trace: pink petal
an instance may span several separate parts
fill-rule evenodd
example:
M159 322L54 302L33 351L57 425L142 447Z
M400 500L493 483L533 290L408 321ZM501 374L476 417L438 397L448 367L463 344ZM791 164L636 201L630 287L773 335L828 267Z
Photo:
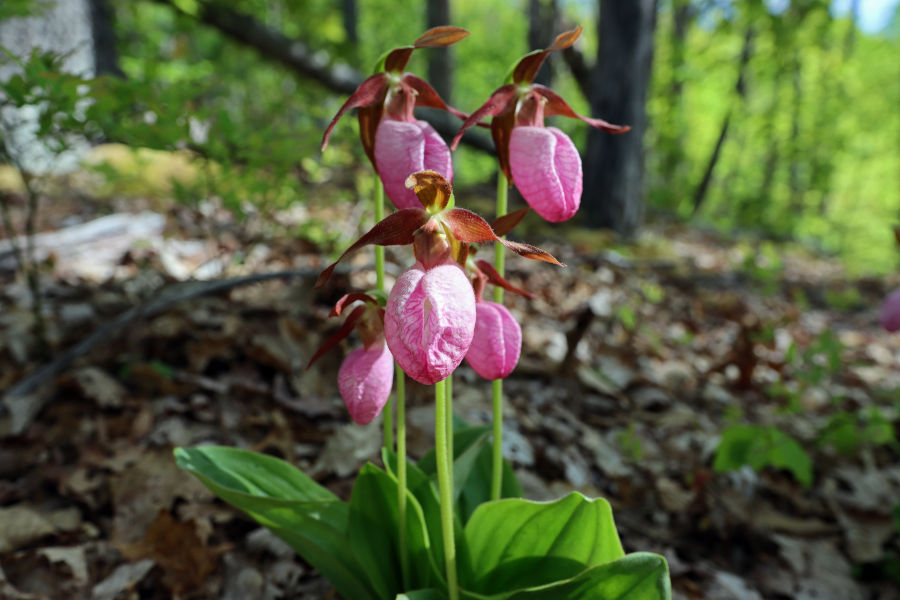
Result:
M421 203L412 191L405 187L405 180L412 173L424 170L433 170L444 176L448 181L452 180L452 162L450 152L445 142L429 123L422 121L398 121L386 118L378 124L375 139L375 154L377 167L388 197L398 209L407 208L422 208Z
M473 339L465 360L477 374L486 379L491 380L505 378L514 370L520 356L522 339L520 326L506 307L497 303L484 301L476 303L476 321Z
M357 423L363 425L370 423L382 409L388 400L392 386L394 363L393 358L384 341L380 343L374 343L369 348L359 347L346 356L339 370L338 377L338 388L352 419Z
M900 288L890 294L885 300L881 308L881 324L888 332L895 332L900 330Z
M471 343L476 319L474 292L462 269L455 263L442 264L426 270L419 262L398 278L391 291L385 310L385 335L389 348L403 370L418 382L428 385L441 381L451 374L465 357Z
M572 217L580 205L583 177L580 155L571 140L560 130L552 127L520 126L513 129L510 140L510 165L514 183L530 206L544 219L551 222L562 222Z

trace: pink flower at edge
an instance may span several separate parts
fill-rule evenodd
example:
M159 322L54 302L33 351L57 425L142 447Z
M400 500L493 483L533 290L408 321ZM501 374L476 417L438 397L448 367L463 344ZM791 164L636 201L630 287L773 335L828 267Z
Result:
M394 361L383 338L367 347L363 346L357 348L347 355L341 365L338 375L338 387L350 415L355 422L362 425L370 423L380 412L388 400L391 391L394 371Z
M428 386L448 377L464 359L472 341L476 319L475 300L471 285L461 267L452 261L426 269L421 263L417 263L398 278L390 293L385 310L385 335L388 347L402 369L415 380Z
M509 160L513 179L526 202L543 218L550 222L561 222L573 217L580 205L583 179L581 158L573 142L560 130L554 127L520 126L512 130L509 147Z
M881 325L889 332L895 332L900 330L900 289L896 289L886 297L881 307L880 318Z
M378 172L385 187L387 196L398 209L411 208L420 208L421 204L414 192L406 187L405 182L410 173L426 170L433 170L444 176L448 182L452 181L453 171L450 151L443 139L428 122L417 120L403 121L388 118L382 120L377 127L375 138L375 157Z
M522 338L520 326L506 307L494 302L483 301L476 304L476 321L473 339L465 358L470 367L480 376L489 380L505 378L513 371L520 357Z

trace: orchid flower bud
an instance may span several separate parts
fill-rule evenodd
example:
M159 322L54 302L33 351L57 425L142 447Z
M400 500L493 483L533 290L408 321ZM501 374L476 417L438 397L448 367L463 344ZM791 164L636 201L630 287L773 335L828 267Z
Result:
M541 217L550 222L562 222L572 217L580 207L583 179L581 158L571 139L556 127L520 126L512 130L509 146L509 160L512 176L522 196Z
M426 269L421 263L417 263L398 278L390 293L385 310L385 335L388 347L402 369L415 380L427 386L447 378L457 367L466 355L472 341L476 318L475 300L471 285L461 267L452 261Z
M489 380L506 378L514 369L520 356L522 340L522 333L519 325L506 307L494 302L483 301L476 303L476 319L473 339L465 358L470 367L480 376Z
M900 330L900 289L897 289L887 296L882 305L880 318L881 324L888 332L895 332Z
M394 362L383 337L370 345L358 347L345 357L338 372L338 387L350 415L355 422L362 425L368 424L378 415L389 399L393 378Z
M378 125L375 136L375 157L377 169L385 188L386 194L391 201L398 209L411 208L421 208L421 204L414 192L406 187L405 182L410 173L426 170L436 171L450 181L453 175L451 154L445 142L429 123L419 120L397 120L385 118Z

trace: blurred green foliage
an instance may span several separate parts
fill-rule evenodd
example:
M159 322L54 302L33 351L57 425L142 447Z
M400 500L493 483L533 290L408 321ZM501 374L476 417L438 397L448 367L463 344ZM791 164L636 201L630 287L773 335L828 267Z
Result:
M650 218L691 219L721 228L781 239L797 238L844 257L856 272L885 272L897 265L890 227L900 209L900 70L900 25L896 20L879 35L860 32L848 16L834 16L829 0L792 0L778 13L761 0L737 3L694 0L660 0L653 79L647 105L646 176ZM203 176L178 181L173 192L185 202L215 195L236 212L312 201L311 184L334 182L328 194L348 200L367 194L370 183L356 183L372 172L358 144L355 118L342 120L326 153L318 152L322 131L345 98L293 73L195 19L197 1L179 0L176 8L151 1L113 2L120 65L126 78L99 78L90 85L91 106L79 119L88 138L162 150L191 150ZM333 64L343 61L365 76L386 49L412 42L425 28L424 6L411 0L357 0L357 42L350 42L339 3L323 0L235 0L225 4L322 54ZM475 110L501 82L508 69L528 48L527 3L492 0L453 0L453 21L473 34L453 48L455 73L452 103L463 111ZM578 48L589 63L595 61L598 2L559 0L560 28L579 23L585 26ZM456 183L462 187L491 180L496 170L492 158L464 147L456 154ZM555 55L553 87L579 112L589 114L589 104L559 55ZM695 216L692 202L725 118L730 113L729 126L707 195ZM6 0L0 4L0 20L41 8L38 0ZM564 130L584 149L587 128L576 120L552 118L550 123ZM752 40L742 91L736 89L741 50L749 30ZM429 51L415 52L408 69L425 76ZM764 281L773 263L767 256L746 266ZM684 17L681 29L673 26L678 13Z

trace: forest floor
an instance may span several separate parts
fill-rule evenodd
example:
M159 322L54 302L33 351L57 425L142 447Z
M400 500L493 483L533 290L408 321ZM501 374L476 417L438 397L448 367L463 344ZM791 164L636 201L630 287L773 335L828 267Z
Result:
M549 499L575 489L611 501L625 549L655 551L668 557L676 599L900 599L900 450L894 436L900 405L900 339L879 329L877 307L897 281L850 279L837 261L799 251L737 241L682 227L650 227L636 245L614 247L601 235L569 228L549 239L536 227L516 233L556 254L569 268L508 257L508 279L538 296L534 301L506 294L524 333L522 361L508 381L505 448L530 499ZM50 250L42 263L41 284L50 350L40 359L27 287L0 244L0 391L8 392L0 416L0 599L337 598L330 586L276 538L214 497L173 463L172 447L214 442L272 453L291 462L346 499L359 465L379 458L380 421L364 427L351 424L337 391L338 350L305 372L309 356L340 324L327 313L340 294L373 286L369 252L360 251L323 291L312 291L313 278L331 257L318 255L317 244L289 234L311 218L307 211L278 213L276 229L256 217L237 225L228 212L214 207L157 209L150 204L95 205L75 197L55 202L42 213L41 229L49 233L69 230L102 215L129 213L96 243ZM730 429L772 441L745 458L775 465L716 470L713 463L724 430L737 425L759 425L761 429ZM490 388L464 364L454 377L456 414L472 424L488 421ZM433 409L427 389L411 382L408 388L409 453L418 458L431 446ZM316 209L341 250L357 232L359 213L344 205ZM94 346L74 352L56 373L40 375L33 390L12 387L95 333ZM407 262L406 250L388 250L391 277ZM809 466L788 439L797 440L813 460ZM295 271L251 283L255 273Z

